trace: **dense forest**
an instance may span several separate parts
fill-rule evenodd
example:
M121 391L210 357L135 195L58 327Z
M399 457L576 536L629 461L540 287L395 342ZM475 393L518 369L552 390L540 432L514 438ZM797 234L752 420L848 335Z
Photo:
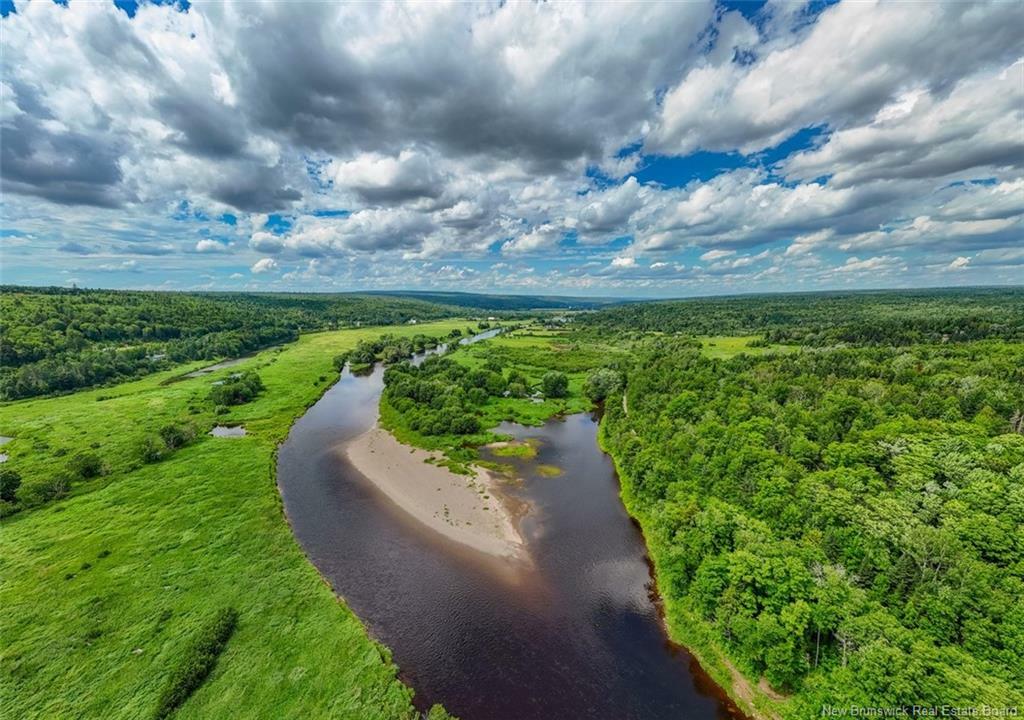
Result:
M463 310L418 300L357 295L187 293L21 288L8 286L0 289L0 398L15 399L66 391L136 377L189 360L236 357L268 346L295 340L300 332L355 325L385 325L452 316Z
M773 297L760 305L744 299L629 305L581 316L575 329L532 335L524 331L413 367L402 363L386 370L383 406L392 428L413 430L412 440L430 446L439 435L454 457L468 443L483 442L496 419L528 413L534 398L566 393L566 369L575 380L572 391L604 405L600 442L617 462L626 506L644 529L671 629L706 658L722 657L781 703L772 710L793 718L819 716L822 707L1001 706L1024 702L1024 442L1024 345L1017 341L1024 326L1020 292L879 294ZM757 334L723 357L697 335ZM679 315L692 304L706 309L706 319ZM633 316L647 332L639 332L629 327Z
M625 396L611 392L602 426L603 443L618 463L626 503L644 527L672 624L679 628L703 619L712 629L716 642L749 677L765 676L775 690L795 694L792 717L816 717L824 706L1003 705L1024 701L1024 437L1024 346L999 342L820 349L711 360L686 341L663 337L638 344L628 369ZM961 328L965 312L933 320ZM850 327L843 318L832 318L838 328ZM988 304L984 296L966 305Z
M1024 288L987 288L983 289L960 289L740 296L727 298L705 298L623 305L580 316L579 322L586 327L632 334L656 332L696 335L763 335L766 342L820 346L840 343L886 345L906 345L918 342L962 342L990 338L1024 341Z

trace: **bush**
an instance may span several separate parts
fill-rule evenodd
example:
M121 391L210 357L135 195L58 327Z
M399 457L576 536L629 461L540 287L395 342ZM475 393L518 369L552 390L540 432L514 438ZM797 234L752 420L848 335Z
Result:
M21 490L20 497L27 505L40 505L64 497L70 489L70 479L65 475L59 475L49 479L34 482L24 485Z
M610 394L619 390L622 384L622 379L620 374L616 371L609 368L602 368L594 371L588 376L584 383L583 390L587 397L596 402L601 402Z
M252 400L265 388L258 373L250 371L226 381L220 385L215 385L211 390L210 397L216 405L223 405L227 406L243 404Z
M0 518L4 518L14 514L19 510L19 506L15 503L4 500L0 500Z
M167 449L173 450L184 446L196 438L196 430L194 426L190 424L169 424L160 429L159 434Z
M11 468L0 468L0 500L6 502L13 503L17 501L17 491L22 482L20 474Z
M558 398L565 397L568 393L568 377L563 373L555 371L550 371L543 376L541 385L544 396L548 398Z
M154 716L159 720L167 717L185 702L211 672L218 658L236 627L238 615L234 608L224 608L216 613L207 624L203 626L193 644L188 649L178 665L172 672L168 683L160 697Z
M72 457L68 466L70 473L83 479L90 479L105 474L108 468L101 457L94 453L87 453L79 453Z
M159 461L167 454L168 450L167 446L163 440L152 436L147 436L143 441L140 449L140 453L144 462L151 463Z

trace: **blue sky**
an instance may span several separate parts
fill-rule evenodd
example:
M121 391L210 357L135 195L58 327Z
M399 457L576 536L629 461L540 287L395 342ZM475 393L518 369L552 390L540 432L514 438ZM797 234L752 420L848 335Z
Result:
M1024 20L1014 3L658 3L544 4L115 3L34 1L0 4L5 44L0 92L2 130L2 283L104 287L334 291L398 288L661 297L766 291L1022 283L1024 276L1024 68L1019 49Z

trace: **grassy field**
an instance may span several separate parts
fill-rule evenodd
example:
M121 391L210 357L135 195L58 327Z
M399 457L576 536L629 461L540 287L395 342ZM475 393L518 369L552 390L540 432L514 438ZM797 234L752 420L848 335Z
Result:
M795 351L797 347L777 344L773 344L765 346L749 346L752 341L759 340L761 336L701 336L700 340L703 354L710 358L727 359L743 353L753 355L759 355L767 353L780 351L787 352Z
M0 716L7 718L152 718L160 693L202 626L225 607L238 610L238 626L210 677L175 715L181 718L412 718L411 691L398 680L386 650L369 638L361 624L320 579L295 542L284 519L274 479L275 450L295 418L333 382L332 356L384 331L380 327L303 336L296 344L263 352L239 366L203 377L167 382L201 363L119 386L0 406L0 434L16 438L3 448L26 483L61 471L69 458L84 450L102 455L110 472L72 487L69 497L3 520L0 566ZM216 417L208 397L211 382L247 368L258 370L266 388L256 400ZM138 449L142 439L170 421L194 423L201 433L197 440L159 463L142 464ZM442 334L465 324L464 320L386 328L396 334ZM212 438L205 434L215 423L244 424L250 434L243 438Z

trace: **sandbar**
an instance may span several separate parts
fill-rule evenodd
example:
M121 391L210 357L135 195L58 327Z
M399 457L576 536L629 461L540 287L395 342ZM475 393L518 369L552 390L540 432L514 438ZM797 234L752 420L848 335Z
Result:
M430 464L440 455L400 443L390 432L376 426L345 444L344 452L350 463L397 506L422 524L454 541L495 556L521 559L524 554L524 543L504 502L498 480L486 470L477 467L473 476L454 473L446 467Z

